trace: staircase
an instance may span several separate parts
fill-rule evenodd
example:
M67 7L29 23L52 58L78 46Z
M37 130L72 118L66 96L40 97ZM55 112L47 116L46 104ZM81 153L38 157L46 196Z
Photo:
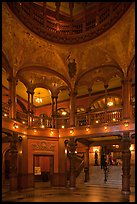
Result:
M122 188L122 166L109 166L109 170L107 180L105 183L104 178L104 170L99 166L90 166L89 173L90 180L86 183L85 184L89 185L87 186L94 185L99 185L105 187L105 186L108 187L118 188ZM85 176L84 171L83 169L82 171L77 179L77 185L80 186L84 184L84 180Z

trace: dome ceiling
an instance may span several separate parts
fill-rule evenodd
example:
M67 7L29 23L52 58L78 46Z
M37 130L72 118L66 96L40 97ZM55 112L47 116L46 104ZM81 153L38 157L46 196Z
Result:
M122 16L126 12L129 7L131 3L129 2L109 2L104 3L98 2L8 2L9 6L14 13L23 23L25 25L31 30L43 38L49 40L53 42L67 44L71 44L84 42L95 38L103 33L114 25Z
M68 91L77 86L79 96L84 95L84 91L88 94L88 89L92 86L94 80L94 90L102 90L103 84L108 83L112 88L120 86L120 78L125 77L129 66L134 58L135 52L135 6L133 2L128 10L123 15L110 29L99 36L87 42L77 44L64 44L54 43L42 38L30 30L13 14L6 2L2 2L2 51L4 58L2 58L2 63L3 69L7 70L7 67L13 75L17 77L19 81L17 86L21 87L21 89L18 87L18 94L26 100L27 100L26 90L29 87L30 80L32 80L35 88L45 87L56 94L59 90L63 90L63 94L60 93L59 101L61 101L68 96ZM69 62L73 64L75 58L76 70L73 77L70 77L68 66ZM4 77L2 82L5 87L7 87L6 78L9 75L3 72L2 77ZM74 13L74 17L78 18L78 9ZM36 6L42 6L44 2L39 2ZM51 10L54 10L53 5L48 2L50 8L51 5ZM61 14L67 15L64 8ZM81 3L77 3L77 6L81 7ZM107 75L104 74L104 70L107 70ZM118 77L114 77L117 71ZM67 5L62 4L62 7ZM26 86L25 90L22 88ZM14 2L15 4L20 2ZM24 83L24 86L20 85ZM81 13L82 7L80 11Z

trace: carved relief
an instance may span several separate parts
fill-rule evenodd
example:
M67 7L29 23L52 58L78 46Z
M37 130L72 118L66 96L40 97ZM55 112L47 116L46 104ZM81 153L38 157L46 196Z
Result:
M40 144L32 144L32 148L33 150L37 150L50 151L54 151L55 147L55 144L51 143L47 142L49 143L45 142L41 142Z

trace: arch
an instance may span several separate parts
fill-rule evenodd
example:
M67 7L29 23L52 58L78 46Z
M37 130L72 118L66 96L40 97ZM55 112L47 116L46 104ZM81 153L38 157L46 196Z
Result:
M12 76L13 70L9 63L9 62L6 56L2 50L2 66L6 71L9 75L10 76Z
M20 78L20 74L25 71L25 72L30 71L42 71L53 74L53 75L57 76L61 79L70 87L71 87L71 84L63 75L56 71L49 68L47 68L43 66L29 65L30 66L21 67L19 71L18 71L16 76L19 78Z
M135 73L135 55L132 59L127 71L127 77L129 80L132 79L132 75L134 71Z
M118 73L116 72L117 75L120 76L120 77L123 81L124 77L124 74L121 68L115 65L109 64L111 65L105 65L99 66L92 68L91 68L88 70L81 73L78 77L75 83L75 86L78 85L79 81L87 74L96 70L97 69L102 69L100 68L104 69L108 67L111 68L116 68L117 71L118 69ZM108 79L105 79L105 83L106 81ZM114 72L113 73L114 75Z

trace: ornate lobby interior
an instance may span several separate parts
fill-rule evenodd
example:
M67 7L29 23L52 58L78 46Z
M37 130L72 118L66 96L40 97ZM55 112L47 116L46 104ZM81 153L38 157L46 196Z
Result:
M80 201L95 202L106 202L110 199L114 202L130 202L135 201L135 2L127 2L2 2L2 202L9 202L52 202ZM102 155L104 155L107 165L107 171L102 165ZM112 193L109 193L110 188Z

